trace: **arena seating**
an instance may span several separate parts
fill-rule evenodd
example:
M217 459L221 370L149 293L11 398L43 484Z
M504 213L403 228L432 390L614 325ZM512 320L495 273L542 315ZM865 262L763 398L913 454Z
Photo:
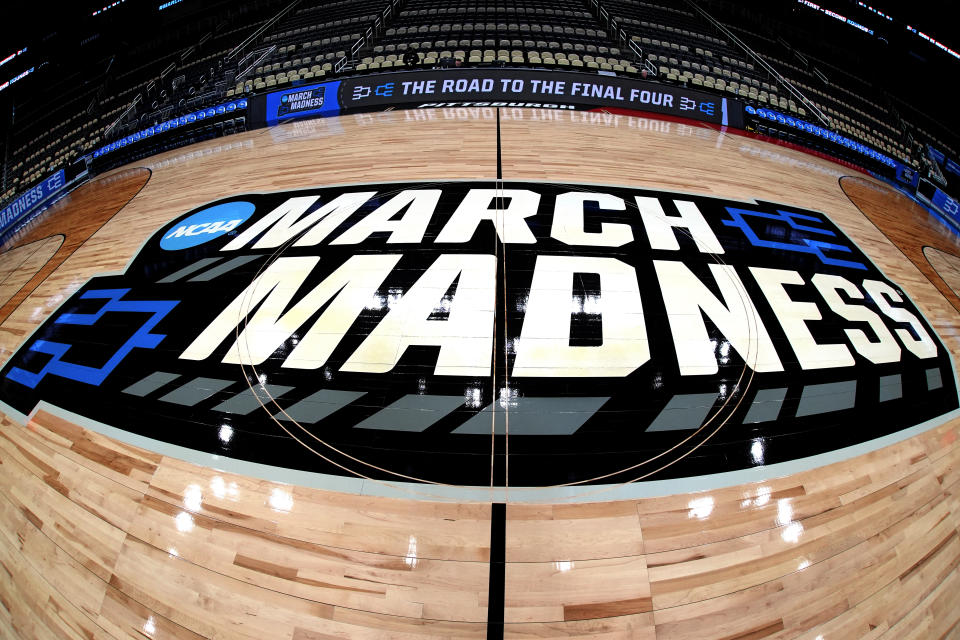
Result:
M373 24L383 7L383 0L343 0L332 3L301 3L291 15L280 22L274 31L263 38L262 44L269 48L252 76L243 80L226 93L231 98L234 94L268 90L289 85L299 81L315 81L333 74L336 61L346 56L351 44L362 38L362 33Z
M115 137L140 128L141 124L189 111L200 103L221 99L225 88L219 63L234 46L276 11L276 3L263 0L246 4L225 19L218 18L216 22L220 29L187 28L149 39L140 47L118 52L112 62L102 66L79 63L70 75L50 80L35 102L57 106L41 110L14 130L9 142L11 158L2 202L14 197L47 175L90 153L108 139L111 126L128 110L136 97L142 96L135 109L126 120L113 128ZM166 88L158 79L162 71L172 66L175 70L168 75Z
M811 117L776 80L752 62L747 55L713 33L709 25L684 6L667 7L649 3L620 0L604 0L604 4L646 54L649 61L658 66L660 74L668 80L728 93L756 106L767 106L801 117ZM890 113L867 98L874 92L854 76L837 69L837 74L843 74L843 82L831 87L831 94L814 87L819 81L813 74L792 63L783 60L777 43L759 35L747 32L735 25L725 25L770 63L815 105L830 116L835 129L850 137L893 155L907 164L914 164L898 130L891 123Z
M825 72L834 80L827 89L820 78L808 69L803 68L798 60L789 61L785 59L790 55L781 44L759 35L745 31L734 25L727 25L774 66L822 110L830 116L838 130L873 147L891 154L907 164L914 164L910 150L905 143L902 131L898 129L892 116L872 87L854 75L838 67L804 54L803 58L811 65Z
M489 2L471 2L449 3L432 0L412 0L372 48L365 51L356 70L365 71L403 66L403 56L408 51L416 51L425 66L433 65L444 59L458 60L462 64L493 64L611 70L628 73L637 73L634 60L627 59L580 1L570 0L564 2L528 1L504 6Z
M735 97L745 102L816 122L811 105L826 115L833 130L886 153L915 168L922 167L922 143L930 141L956 156L956 136L906 105L895 106L838 61L821 60L731 22L719 27L681 0L634 1L628 0L455 0L340 0L335 2L264 0L246 4L208 29L187 30L117 54L115 64L78 69L76 74L47 83L47 92L70 96L64 100L50 100L56 107L33 115L18 126L8 143L4 188L0 202L8 201L45 176L80 159L108 141L170 118L229 99L338 76L404 68L404 54L416 52L418 67L457 65L521 66L648 77ZM196 136L225 134L246 127L243 118L211 124ZM806 144L793 133L766 126L761 132ZM776 77L752 55L756 53L776 71ZM784 85L784 79L805 97L805 102ZM191 139L179 134L180 144Z

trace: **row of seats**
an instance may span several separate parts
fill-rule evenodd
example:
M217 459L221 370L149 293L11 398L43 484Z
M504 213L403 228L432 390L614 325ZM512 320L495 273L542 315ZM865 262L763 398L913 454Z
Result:
M598 55L570 53L546 50L540 51L530 51L501 49L499 50L488 49L466 51L460 50L426 51L421 61L423 66L433 66L438 64L444 59L453 59L472 64L491 64L500 62L519 65L582 68L639 74L641 71L629 60ZM365 57L356 67L357 71L373 70L406 66L398 54L390 54L386 56Z
M560 6L564 3L558 3L538 5L520 5L514 4L505 6L483 2L460 2L455 5L453 3L425 0L417 3L418 8L408 7L401 15L429 17L451 15L455 16L464 14L501 16L505 17L521 15L530 16L555 16L567 18L576 17L588 17L592 15L583 10L582 6L575 2L566 4L574 9L554 8ZM431 6L435 8L422 8Z
M680 82L727 92L765 103L774 90L763 75L755 70L754 64L735 55L727 55L731 50L722 38L704 33L705 25L700 24L692 13L677 9L668 9L657 5L616 1L606 5L619 23L630 35L631 40L644 52L648 61L669 81ZM660 23L667 20L674 21L673 25Z
M642 2L628 2L624 0L605 0L603 4L657 68L665 80L728 93L761 106L770 106L800 117L808 116L807 110L790 98L776 95L785 90L747 59L744 53L732 49L724 39L705 32L709 27L690 12L683 9ZM907 150L896 138L898 132L885 120L835 97L811 90L810 84L791 80L791 84L803 91L815 106L832 116L839 131L892 154L909 163L915 162ZM795 73L796 69L777 60L781 73Z
M645 35L632 35L631 39L640 46L643 51L656 54L661 63L664 55L675 67L677 63L671 57L684 58L678 62L683 66L689 67L696 63L721 68L714 72L719 75L726 75L736 80L743 79L758 87L764 80L764 76L756 70L753 63L739 56L726 54L729 48L724 40L685 29L671 28L661 24L644 21L637 22L642 33L654 33L660 30L669 30L669 40L661 34L658 38Z
M878 100L873 98L874 89L855 75L843 71L837 67L809 57L819 66L829 67L828 71L835 71L844 75L843 82L832 84L829 98L841 101L848 101L874 116L885 122L889 117L889 112ZM747 30L737 25L727 25L727 28L736 33L754 49L763 52L765 57L775 59L777 67L791 70L789 74L798 80L809 84L815 84L814 76L808 69L785 61L782 55L775 53L784 46L781 43L770 38Z
M930 129L937 129L943 131L941 125L935 121L923 116L924 120L929 123L929 128L923 127L912 121L907 121L907 125L914 131L917 137L931 141L939 150L948 154L954 158L960 158L960 154L955 146L946 141L943 132L939 133L933 133Z
M610 10L622 27L632 35L648 36L654 38L666 39L675 44L687 45L691 48L699 47L708 48L718 57L725 55L731 58L738 58L743 53L731 47L724 38L714 35L712 28L688 11L677 9L669 9L650 4L630 2L614 2Z
M413 0L400 14L395 26L406 26L409 22L440 26L452 22L470 21L481 19L487 22L534 22L538 24L564 24L572 25L578 23L591 27L597 25L592 15L578 2L554 2L550 3L527 0L527 4L514 4L510 6L501 6L484 2L446 2L435 0Z
M374 23L385 7L385 0L341 0L337 3L312 0L298 5L292 13L284 17L273 30L261 39L261 46L273 46L274 50L259 62L251 77L242 78L227 93L227 97L283 86L300 81L315 81L331 74L337 61L345 57L351 48Z
M860 139L877 148L901 158L906 158L910 156L910 152L900 140L903 135L886 122L880 120L871 114L863 111L851 105L844 105L846 109L836 109L822 103L829 99L833 103L832 98L825 93L814 87L795 81L794 84L801 88L807 96L813 97L815 103L833 119L841 130L853 137ZM867 121L873 122L875 126L871 126Z
M96 93L96 77L90 78L93 88L85 92L73 92L72 98L60 104L58 110L73 110L73 115L35 135L29 137L15 149L14 154L20 159L12 165L14 188L30 184L89 153L101 143L103 131L128 107L135 96L143 91L159 70L181 57L176 53L157 59L137 60L118 66L112 82L116 84L127 82L125 87L98 101ZM225 50L217 50L213 53L195 58L178 70L177 75L184 75L187 85L200 77L209 76L210 66L224 56ZM92 101L99 102L100 115L91 115L86 108ZM220 34L208 44L207 49L213 49L229 36ZM43 121L35 121L35 127ZM64 126L74 124L71 128Z
M822 81L808 70L774 55L769 54L765 56L776 68L780 69L782 74L789 78L792 84L803 89L814 97L834 108L839 108L840 111L861 114L862 117L878 123L889 121L889 115L886 110L877 106L867 99L863 98L856 101L859 106L841 96L837 85L831 85L828 91L820 89L813 85L819 84L823 86Z
M266 72L261 68L257 68L258 75L244 82L237 83L235 87L227 91L226 96L231 97L247 93L264 91L276 87L282 87L298 81L320 81L333 71L333 66L330 62L322 64L314 64L310 67L302 66L298 68L293 66L287 67L282 70L273 67L280 67L279 63L271 66Z
M781 71L796 88L803 92L806 97L830 118L832 124L839 132L883 151L912 166L919 166L911 150L903 141L903 132L894 126L887 110L868 97L872 92L861 80L856 83L863 86L856 100L850 99L854 94L838 85L831 85L828 91L815 86L820 80L806 69L767 53L765 58ZM751 44L764 51L775 42L737 28L738 33L749 38Z
M616 47L609 47L601 45L542 40L498 39L491 38L482 40L478 39L470 40L447 40L401 43L394 45L377 45L372 48L374 54L383 54L387 55L394 53L400 55L409 50L421 52L433 48L441 49L448 48L471 48L475 49L486 48L537 50L549 49L555 51L597 54L620 56L622 51Z
M183 76L186 90L203 75L210 90L225 80L218 67L225 53L241 42L278 10L276 0L244 0L217 14L215 22L186 18L188 29L172 28L143 32L151 36L134 38L124 49L116 51L111 63L107 65L108 58L92 60L84 55L87 50L96 50L99 42L87 47L80 47L48 65L42 82L35 83L27 100L34 102L29 110L18 111L18 124L7 141L9 162L5 170L4 200L9 192L20 193L40 179L93 151L105 142L104 132L131 103L163 69L174 63L177 69L170 77ZM196 34L204 32L201 23L211 25L212 36L201 45ZM140 103L140 112L152 109L151 99ZM181 54L191 49L193 53L184 65ZM36 53L42 53L44 44L37 44ZM171 102L169 108L172 114L178 107ZM370 0L378 7L382 0ZM77 77L83 77L84 83L78 84ZM209 73L212 66L217 73Z
M574 0L526 0L510 3L500 3L489 0L463 0L452 2L437 0L410 0L377 44L396 44L421 40L426 36L432 39L498 40L502 39L539 40L560 39L572 43L609 46L606 33L581 2ZM493 45L479 44L471 46L489 48Z
M285 17L273 31L262 40L267 43L282 44L297 40L314 39L312 36L319 33L337 35L352 31L356 31L358 27L371 23L382 10L385 3L381 0L342 0L338 2L315 2L299 5L294 13Z
M902 141L903 132L895 124L887 109L871 98L873 91L871 87L853 75L808 56L806 62L814 61L819 66L829 67L828 71L844 74L843 82L831 84L827 90L822 89L823 83L807 69L784 60L770 52L783 46L772 39L746 30L736 25L727 26L756 50L761 51L765 58L778 69L819 108L828 115L840 131L910 163L916 162L910 157L910 151Z

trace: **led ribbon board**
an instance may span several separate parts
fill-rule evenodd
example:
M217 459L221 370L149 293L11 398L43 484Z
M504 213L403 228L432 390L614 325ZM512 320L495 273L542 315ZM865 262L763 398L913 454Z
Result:
M736 100L693 89L609 75L508 68L455 68L451 69L372 74L317 84L304 84L251 98L251 119L271 125L291 119L397 108L466 107L520 107L559 109L620 108L661 114L740 128L744 120L743 104Z
M738 127L742 126L742 107L739 102L697 90L622 77L572 72L558 73L549 71L506 68L466 68L379 74L344 79L339 85L339 102L346 111L380 109L390 106L441 107L475 106L551 108L580 107L611 107L644 111Z
M25 342L0 372L0 401L27 415L41 400L86 418L167 442L243 460L325 473L482 486L490 482L492 433L500 456L509 430L510 486L673 478L727 471L814 455L943 418L959 406L949 354L917 308L824 213L781 204L606 186L470 182L374 184L234 195L185 213L155 232L123 274L98 276L86 283Z

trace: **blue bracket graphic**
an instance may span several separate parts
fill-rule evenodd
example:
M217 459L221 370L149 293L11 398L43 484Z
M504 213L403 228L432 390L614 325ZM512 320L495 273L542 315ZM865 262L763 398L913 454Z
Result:
M28 350L53 356L39 372L34 373L14 366L5 377L33 389L48 373L99 387L103 381L134 348L154 349L165 338L166 334L154 334L149 332L180 302L167 300L127 301L120 300L131 289L104 289L86 291L79 299L106 299L106 303L95 313L65 313L56 318L53 323L89 326L94 324L107 312L134 313L152 313L146 321L109 359L101 368L93 367L67 362L62 359L72 345L53 341L36 340Z
M823 236L836 237L835 233L827 229L802 223L797 221L823 222L817 217L777 210L776 214L730 207L725 207L732 220L721 220L725 226L740 228L753 246L815 255L824 264L862 270L867 270L867 266L860 262L837 259L825 255L824 251L835 251L851 253L852 249L847 246L809 238L802 239L803 244L793 244L761 239L747 221L747 217L759 218L781 222L793 229Z

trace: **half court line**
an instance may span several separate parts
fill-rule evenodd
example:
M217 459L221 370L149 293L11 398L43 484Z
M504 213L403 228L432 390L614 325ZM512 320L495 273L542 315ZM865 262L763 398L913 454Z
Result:
M505 603L505 518L506 502L491 503L491 518L488 597L487 640L504 640ZM502 227L503 205L502 157L500 111L497 107L496 114L496 221L493 237L495 253L501 256L503 270L500 274L502 303L504 316L502 325L505 389L507 386L507 370L508 362L506 357L507 341L506 310L506 243L500 241L497 227ZM499 344L495 329L492 358L491 401L491 494L495 486L496 448L496 408L498 401L496 365ZM508 500L509 427L505 415L504 456L504 499ZM496 309L496 294L493 301Z

